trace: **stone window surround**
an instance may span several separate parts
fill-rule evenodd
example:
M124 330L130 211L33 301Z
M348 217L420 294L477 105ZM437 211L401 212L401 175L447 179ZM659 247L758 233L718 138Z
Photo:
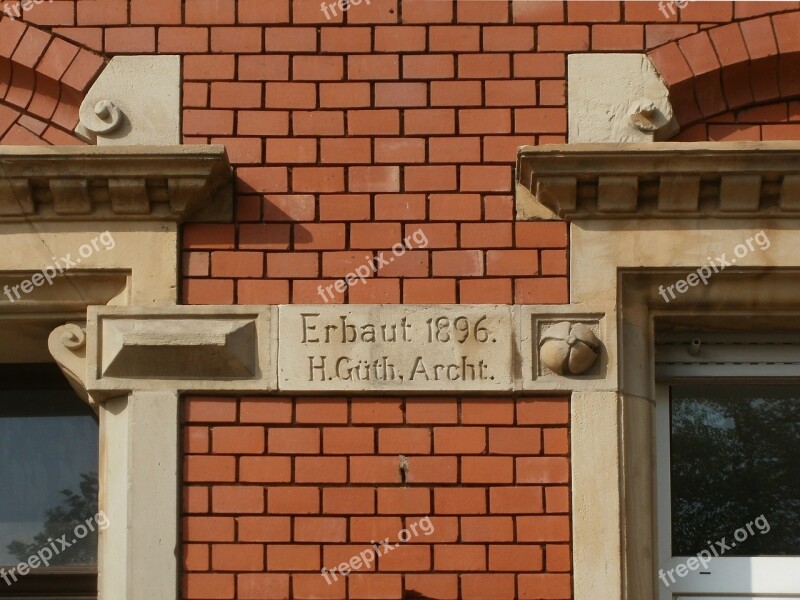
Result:
M657 331L672 329L797 331L800 327L795 308L800 302L800 260L795 252L800 213L796 208L800 142L769 143L655 144L590 144L520 149L517 178L525 193L518 196L518 215L554 213L570 221L570 306L577 311L589 306L608 317L609 325L607 348L611 365L608 382L594 390L575 390L571 405L573 508L574 563L574 600L596 599L655 600L657 596L656 562L654 422L655 391L654 350ZM715 256L725 253L763 229L771 242L768 251L751 252L735 266L713 276L708 286L695 287L667 305L658 294L659 286L673 284Z
M5 342L0 358L4 362L41 362L55 359L79 394L98 412L100 423L100 506L109 517L110 526L99 535L99 598L106 599L176 598L178 586L178 542L179 395L173 391L135 389L106 396L101 402L84 388L85 324L88 306L169 306L177 303L179 246L178 223L185 221L229 221L232 217L231 169L223 146L139 147L1 147L2 169L0 183L0 229L4 250L0 255L0 286L19 284L55 261L53 257L77 256L78 249L105 230L112 233L114 248L97 250L71 270L12 303L5 295L0 297L0 331Z

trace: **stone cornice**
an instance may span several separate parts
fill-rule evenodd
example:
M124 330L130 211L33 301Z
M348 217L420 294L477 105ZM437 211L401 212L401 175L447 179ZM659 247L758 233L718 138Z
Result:
M0 222L39 221L155 221L172 221L229 219L232 211L231 169L224 146L189 146L113 147L81 146L47 147L0 147Z
M800 217L800 142L668 143L646 144L593 144L528 146L518 149L517 178L519 185L529 190L533 198L563 219L685 218ZM524 207L517 206L520 212L525 213Z

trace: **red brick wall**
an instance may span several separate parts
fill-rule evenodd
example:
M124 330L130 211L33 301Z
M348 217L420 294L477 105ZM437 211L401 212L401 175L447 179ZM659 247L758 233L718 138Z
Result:
M185 401L184 599L330 598L371 599L431 598L456 599L571 598L568 433L569 401L555 398L344 398L190 398ZM377 564L327 584L319 569L331 569L388 536L394 543L400 530L428 515L432 519L433 534L417 536L377 560ZM400 473L401 455L407 458L407 471Z
M685 9L664 16L657 1L605 2L530 0L365 0L328 22L317 0L58 0L34 6L18 23L0 20L0 144L78 143L71 132L81 97L105 60L120 54L172 53L183 56L183 132L186 143L224 143L229 150L238 191L235 222L187 226L183 232L183 303L323 303L317 291L420 228L430 242L336 297L334 302L559 303L568 302L568 238L564 223L514 223L513 170L517 146L566 141L566 60L574 52L649 52L662 70L686 129L676 140L798 138L798 2L691 1ZM405 590L440 599L570 598L568 400L519 398L368 399L255 398L190 399L186 401L183 578L185 600L247 598L400 598ZM363 551L373 536L390 535L428 513L435 523L436 536L417 538L378 561L377 572L355 574L329 588L318 571ZM409 482L398 481L400 454L409 457Z

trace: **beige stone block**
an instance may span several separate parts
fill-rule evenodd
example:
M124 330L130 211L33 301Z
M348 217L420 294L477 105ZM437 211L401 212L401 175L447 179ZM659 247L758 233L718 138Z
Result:
M339 306L298 305L279 307L280 341L278 363L280 391L353 392L426 392L511 391L513 383L513 348L512 307L496 305L361 305Z

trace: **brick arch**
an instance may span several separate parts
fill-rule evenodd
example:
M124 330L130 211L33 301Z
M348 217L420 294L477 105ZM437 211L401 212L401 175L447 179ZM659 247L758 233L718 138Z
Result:
M731 110L778 101L800 96L800 10L773 15L761 16L707 29L661 46L649 52L649 56L668 86L676 117L682 129Z
M18 128L22 128L48 143L83 143L72 133L78 123L80 104L88 89L106 63L102 57L71 42L24 22L4 17L0 21L0 136L6 144L5 138L13 131L12 139L17 140L26 139Z

